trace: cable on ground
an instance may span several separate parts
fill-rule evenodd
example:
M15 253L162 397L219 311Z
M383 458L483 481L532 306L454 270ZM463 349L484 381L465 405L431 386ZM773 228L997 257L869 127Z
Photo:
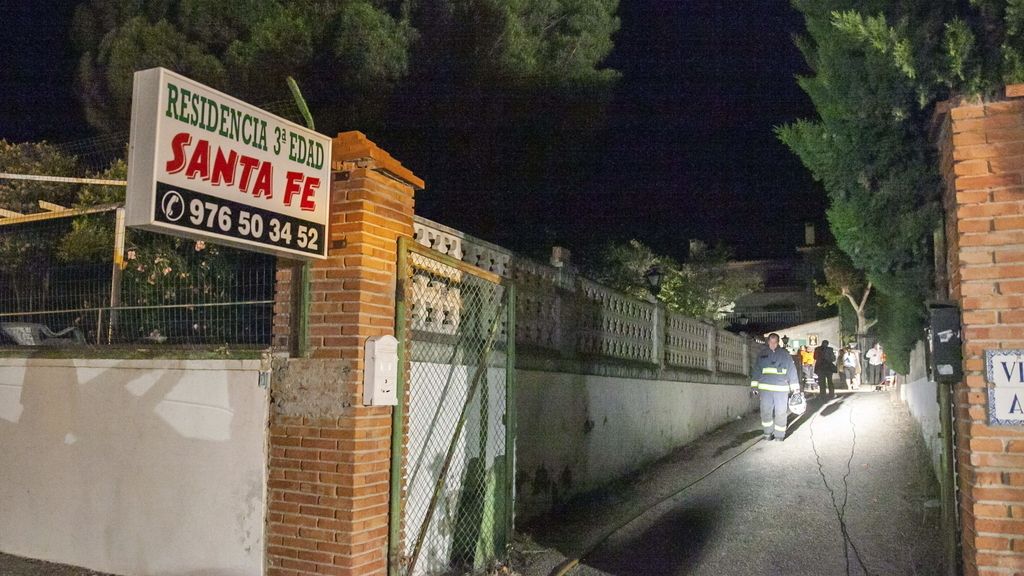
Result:
M851 576L849 551L852 547L855 557L863 572L867 576L874 576L865 564L859 550L851 538L845 519L845 512L848 500L849 492L848 478L852 472L852 461L855 455L856 445L856 428L852 419L853 409L851 405L848 412L850 425L853 436L851 446L850 455L846 463L846 471L842 478L844 493L841 506L837 505L835 492L828 482L824 469L824 464L815 442L813 424L818 414L817 411L809 423L811 444L818 466L818 471L824 485L830 496L830 500L837 517L844 542L844 556L846 564L846 576Z

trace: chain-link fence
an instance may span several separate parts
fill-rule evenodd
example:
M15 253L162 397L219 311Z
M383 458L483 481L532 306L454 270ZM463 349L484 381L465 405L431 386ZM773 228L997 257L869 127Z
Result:
M506 429L505 422L515 421L510 413L513 371L509 371L514 318L510 313L511 288L501 285L501 278L439 255L432 257L429 249L415 248L400 273L408 309L408 331L403 338L410 362L408 431L403 546L400 570L405 575L477 573L505 557L512 520L512 461L514 432Z
M271 339L275 261L272 257L145 231L123 229L123 260L118 266L119 251L114 249L120 223L115 208L101 212L70 217L48 217L24 222L0 220L0 346L124 346L206 348L259 348L269 346Z

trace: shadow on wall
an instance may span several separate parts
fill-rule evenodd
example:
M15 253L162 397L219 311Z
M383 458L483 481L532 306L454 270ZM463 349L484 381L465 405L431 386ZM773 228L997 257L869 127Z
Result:
M8 553L118 573L183 575L198 574L230 576L259 573L263 553L264 445L266 418L266 392L257 388L256 371L187 370L141 365L139 361L15 361L0 369L0 502L5 529L0 534L0 550Z
M604 376L518 370L517 406L519 422L517 444L517 518L526 522L562 508L576 496L600 488L625 476L753 409L755 405L747 386L633 379Z
M531 379L519 380L520 387L517 393L519 415L516 476L517 516L531 518L552 510L559 510L581 491L577 485L578 477L573 471L588 471L590 452L583 447L598 425L605 426L609 423L607 417L600 417L599 423L590 416L590 402L585 375L538 373L541 378L531 387ZM526 503L531 503L525 514L523 508Z

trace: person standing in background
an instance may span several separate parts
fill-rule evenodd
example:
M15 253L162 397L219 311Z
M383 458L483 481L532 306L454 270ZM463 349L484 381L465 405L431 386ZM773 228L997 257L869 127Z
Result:
M838 350L836 362L838 382L840 389L848 389L851 384L846 378L843 368L846 353L846 349L844 347L840 346Z
M883 350L881 344L876 342L873 347L866 352L865 357L867 361L867 370L865 373L866 384L869 386L876 386L880 384L882 379L882 368L885 359Z
M799 350L800 364L805 383L805 385L808 389L815 388L814 367L814 358L813 353L808 346L801 346Z
M845 352L842 356L841 368L843 372L849 388L853 390L859 389L859 381L860 363L859 354L852 344L847 346Z
M835 390L832 377L836 370L835 359L835 354L829 345L829 340L824 340L820 346L816 348L814 352L815 366L815 372L818 376L819 390L821 395L835 395Z

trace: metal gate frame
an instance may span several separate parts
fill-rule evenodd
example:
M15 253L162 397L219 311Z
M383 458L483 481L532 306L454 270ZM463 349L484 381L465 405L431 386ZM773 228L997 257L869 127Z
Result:
M506 340L505 377L505 410L503 421L505 427L504 496L505 504L503 534L507 552L514 531L516 414L515 395L515 322L516 296L514 282L418 244L411 238L402 236L398 240L396 299L396 338L398 342L398 376L396 384L397 403L392 413L389 513L388 576L402 576L403 530L406 508L403 474L406 464L404 439L406 431L407 378L412 374L408 348L412 336L408 317L410 269L409 256L412 252L489 283L503 287L505 291L504 302ZM460 436L475 389L471 381L466 401L463 405L456 431L451 439L444 464L436 482L424 525L429 527L439 494L443 491L448 469L456 443ZM486 363L479 363L477 370L486 367ZM493 325L489 338L494 336ZM474 380L479 379L479 374L474 374Z

